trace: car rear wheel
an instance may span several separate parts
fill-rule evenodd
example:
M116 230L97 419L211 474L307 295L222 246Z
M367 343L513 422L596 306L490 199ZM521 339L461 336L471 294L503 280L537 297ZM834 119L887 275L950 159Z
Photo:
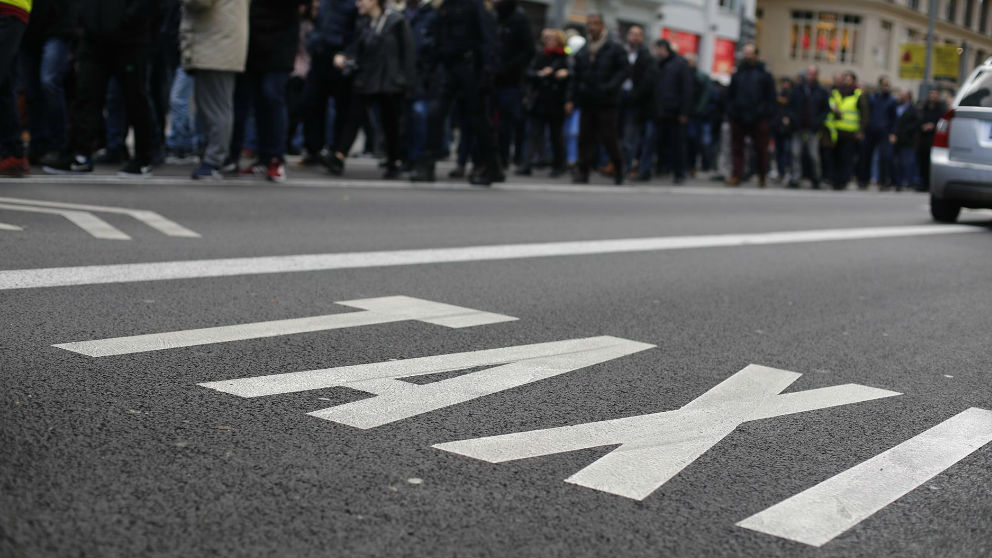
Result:
M930 202L931 214L934 220L944 223L954 223L957 219L961 209L960 205L944 200L936 198L931 195Z

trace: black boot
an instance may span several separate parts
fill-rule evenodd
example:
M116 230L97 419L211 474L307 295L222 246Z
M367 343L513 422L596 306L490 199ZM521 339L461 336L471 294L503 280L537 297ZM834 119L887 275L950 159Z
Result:
M410 180L413 182L435 182L435 166L433 161L423 160L416 163L413 171L410 176Z

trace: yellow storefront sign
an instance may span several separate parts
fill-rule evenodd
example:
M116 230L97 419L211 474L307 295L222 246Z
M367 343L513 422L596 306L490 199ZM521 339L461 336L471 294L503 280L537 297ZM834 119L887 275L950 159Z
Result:
M926 44L905 43L900 46L899 75L900 79L917 80L924 79L925 70ZM957 79L959 72L960 56L959 47L955 45L934 45L933 68L933 78L940 78Z

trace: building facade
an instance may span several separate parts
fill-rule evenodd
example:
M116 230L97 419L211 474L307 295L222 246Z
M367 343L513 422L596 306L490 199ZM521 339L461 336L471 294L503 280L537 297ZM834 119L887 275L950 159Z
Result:
M929 2L937 2L937 18L935 26L935 44L954 45L961 57L957 75L940 77L952 88L977 65L992 55L992 19L991 0L817 0L800 2L795 0L759 0L757 7L757 41L762 57L776 76L793 76L803 72L811 64L817 64L824 78L851 68L862 83L872 85L883 75L888 76L894 85L916 91L921 79L904 79L899 76L900 62L907 54L901 47L908 43L925 43L928 28Z

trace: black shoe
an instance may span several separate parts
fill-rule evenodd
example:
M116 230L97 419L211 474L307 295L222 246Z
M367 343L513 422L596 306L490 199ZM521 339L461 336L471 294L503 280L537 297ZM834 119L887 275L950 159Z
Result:
M519 168L515 171L515 175L520 176L531 176L532 172L531 168L527 167L521 167L523 168Z
M435 182L435 166L433 162L425 161L421 161L416 164L413 172L411 174L409 179L413 182Z
M115 165L125 163L129 158L127 150L124 146L119 149L105 150L97 156L93 158L93 163L98 164L113 164Z
M118 173L118 176L130 178L143 178L150 177L152 168L151 165L139 163L137 160L130 160L122 167Z
M386 180L390 180L397 179L401 177L401 170L398 164L391 162L386 165L384 174L383 174L382 178Z
M79 155L63 155L53 164L44 166L43 169L46 173L53 174L74 174L91 173L93 170L93 164L90 158Z
M464 178L466 175L465 166L456 166L453 170L448 173L448 178Z
M344 160L333 153L322 154L321 161L331 175L340 176L343 174L345 165Z

